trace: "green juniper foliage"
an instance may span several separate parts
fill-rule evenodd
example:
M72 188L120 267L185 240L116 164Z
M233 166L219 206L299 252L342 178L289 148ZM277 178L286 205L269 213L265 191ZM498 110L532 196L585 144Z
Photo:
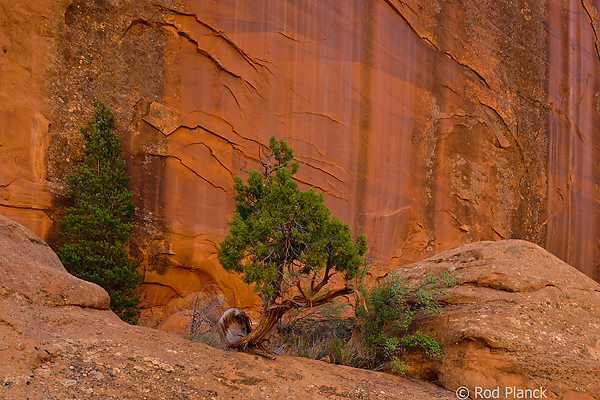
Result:
M393 371L403 374L406 370L406 366L398 359L401 352L410 347L417 347L422 349L430 356L438 358L443 355L441 348L434 335L427 335L418 331L409 334L408 329L417 311L422 310L427 313L440 313L437 297L445 291L443 289L453 285L455 280L448 270L444 270L438 274L427 273L423 280L415 284L406 284L398 271L392 271L380 285L374 287L365 294L368 314L362 306L357 306L357 316L362 325L363 333L362 338L365 349L373 363L378 365L390 360Z
M100 102L95 101L96 112L86 127L81 129L86 142L84 150L84 161L77 171L66 178L70 193L75 205L65 210L66 217L58 223L66 243L57 252L62 262L69 271L79 278L98 284L110 293L112 310L124 320L131 322L138 312L134 307L140 302L139 297L131 295L142 277L135 270L139 262L128 257L124 246L130 239L132 226L130 222L136 208L131 200L133 194L127 189L129 178L125 172L125 162L121 157L120 139L114 132L115 123L113 113Z
M329 209L323 204L323 197L312 188L305 191L300 190L297 183L292 177L299 169L299 162L291 162L294 152L283 140L279 141L271 137L268 149L259 153L264 172L250 170L246 185L239 176L235 178L234 184L236 209L229 223L229 233L220 244L218 258L224 269L242 274L243 281L248 284L255 284L255 289L261 296L266 310L288 294L291 287L309 305L334 274L339 272L347 281L356 275L362 263L361 256L366 250L366 238L360 234L354 242L349 227L336 217L331 218Z

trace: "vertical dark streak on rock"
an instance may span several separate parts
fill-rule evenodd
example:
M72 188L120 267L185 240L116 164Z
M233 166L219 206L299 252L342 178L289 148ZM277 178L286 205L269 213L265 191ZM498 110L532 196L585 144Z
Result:
M376 2L375 0L366 0L365 5L365 12L362 27L362 45L360 84L360 110L358 131L359 135L358 148L358 180L356 192L357 203L356 222L355 229L356 233L361 233L364 226L365 212L365 202L367 186L369 148L369 139L372 121L372 103L371 99L373 83L374 51L374 41Z
M590 24L593 32L594 46L598 59L596 59L593 66L592 81L592 85L594 92L591 116L592 126L596 127L600 125L599 90L599 83L598 78L600 75L600 39L598 36L598 27L597 25L598 11L594 4L598 2L591 1L591 12L585 4L585 0L580 1L590 21ZM565 261L573 265L600 283L600 239L598 239L598 215L597 208L591 213L593 217L587 222L592 227L593 231L591 237L595 244L591 245L593 257L590 263L581 260L576 264L573 257ZM590 175L593 182L597 182L600 175L600 164L596 161L592 159L590 169ZM597 205L598 199L598 183L593 185L591 198ZM593 137L596 135L590 135L588 140L591 145L597 147L598 139ZM569 242L569 249L577 247ZM588 86L588 78L590 77L589 72L586 78L586 86ZM582 93L582 100L585 94Z

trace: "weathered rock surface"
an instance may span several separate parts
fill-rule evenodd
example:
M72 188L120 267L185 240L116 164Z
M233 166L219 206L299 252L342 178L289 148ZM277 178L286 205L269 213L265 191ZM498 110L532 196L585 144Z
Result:
M408 279L419 279L426 272L437 272L445 268L451 269L457 279L457 285L449 289L447 297L443 297L443 314L428 316L421 315L412 328L427 333L435 332L446 355L440 360L424 360L422 354L414 351L407 352L403 359L409 364L413 376L434 380L444 387L454 390L462 386L467 387L474 396L475 387L492 390L500 386L501 398L505 398L505 388L532 389L544 388L548 399L600 399L600 285L535 244L518 240L497 241L463 245L407 267L405 271Z
M287 357L271 361L246 354L222 351L153 329L128 325L107 309L108 294L97 286L68 276L52 251L41 239L21 226L0 216L0 399L100 399L123 398L146 399L219 399L227 398L286 399L294 398L407 399L424 398L453 400L452 393L428 383L413 382L383 374L332 365L317 361Z
M109 310L110 298L106 291L97 285L82 280L73 276L67 272L55 253L38 236L0 214L0 293L4 296L12 296L36 303L51 306L75 306L105 310Z
M600 54L598 50L598 0L492 1L387 0L323 1L259 0L255 1L163 0L17 0L3 3L0 22L0 212L29 227L50 243L58 242L55 222L65 201L64 177L80 162L82 141L79 129L91 115L94 96L115 110L136 201L136 241L130 249L144 267L143 300L153 325L161 318L161 306L215 281L232 306L243 307L258 300L238 278L224 272L215 259L216 245L226 232L226 220L233 210L231 177L255 166L258 144L273 134L290 142L303 166L297 179L322 191L333 213L367 236L376 261L391 264L409 264L465 242L514 238L531 240L598 280L600 209L598 140L600 125Z

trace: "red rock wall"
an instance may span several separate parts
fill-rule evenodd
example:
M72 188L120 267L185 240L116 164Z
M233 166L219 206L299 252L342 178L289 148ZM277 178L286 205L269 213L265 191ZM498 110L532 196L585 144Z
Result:
M555 28L548 30L548 58L545 106L548 110L545 120L548 143L546 179L548 186L548 230L545 245L548 250L600 282L598 214L600 196L598 146L600 122L600 45L599 41L600 1L582 1L552 5L547 24Z
M14 4L6 6L2 3L0 15L0 213L14 220L22 223L39 234L44 234L49 230L53 223L44 210L52 208L52 196L47 189L46 170L44 159L48 144L48 127L49 123L44 90L45 83L43 78L49 51L45 38L47 31L43 15L45 11L52 12L49 0L36 5Z
M58 242L55 223L65 202L64 176L81 160L81 137L78 130L92 114L92 97L100 99L115 111L136 201L136 240L131 247L132 254L143 260L145 305L159 306L215 280L233 305L242 305L256 299L237 277L223 272L216 260L216 245L226 232L226 220L233 210L232 177L256 166L258 144L273 135L288 141L303 164L297 179L322 191L333 213L367 236L375 259L385 264L409 263L465 242L517 238L534 241L592 277L599 280L597 235L599 166L597 161L600 108L598 24L600 1L578 0L560 1L340 0L318 1L233 0L43 1L11 1L0 14L0 142L0 211L54 243Z

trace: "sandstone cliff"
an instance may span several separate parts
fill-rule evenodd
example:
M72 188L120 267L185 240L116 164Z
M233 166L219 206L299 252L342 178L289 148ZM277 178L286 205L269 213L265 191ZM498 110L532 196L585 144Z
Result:
M326 204L356 231L366 233L376 260L385 264L408 264L465 242L517 238L533 241L598 280L599 159L597 138L600 127L598 0L494 1L395 0L319 1L260 0L256 1L162 0L21 0L1 3L0 17L0 212L22 223L53 244L57 241L55 222L65 201L64 177L80 160L82 140L78 130L92 114L92 97L100 99L115 111L136 201L136 240L130 252L142 261L144 272L143 294L146 307L157 307L215 280L232 305L241 306L256 300L238 278L223 272L215 258L215 245L226 232L226 220L232 211L232 177L256 165L257 146L271 135L288 140L303 165L298 180L325 193Z

